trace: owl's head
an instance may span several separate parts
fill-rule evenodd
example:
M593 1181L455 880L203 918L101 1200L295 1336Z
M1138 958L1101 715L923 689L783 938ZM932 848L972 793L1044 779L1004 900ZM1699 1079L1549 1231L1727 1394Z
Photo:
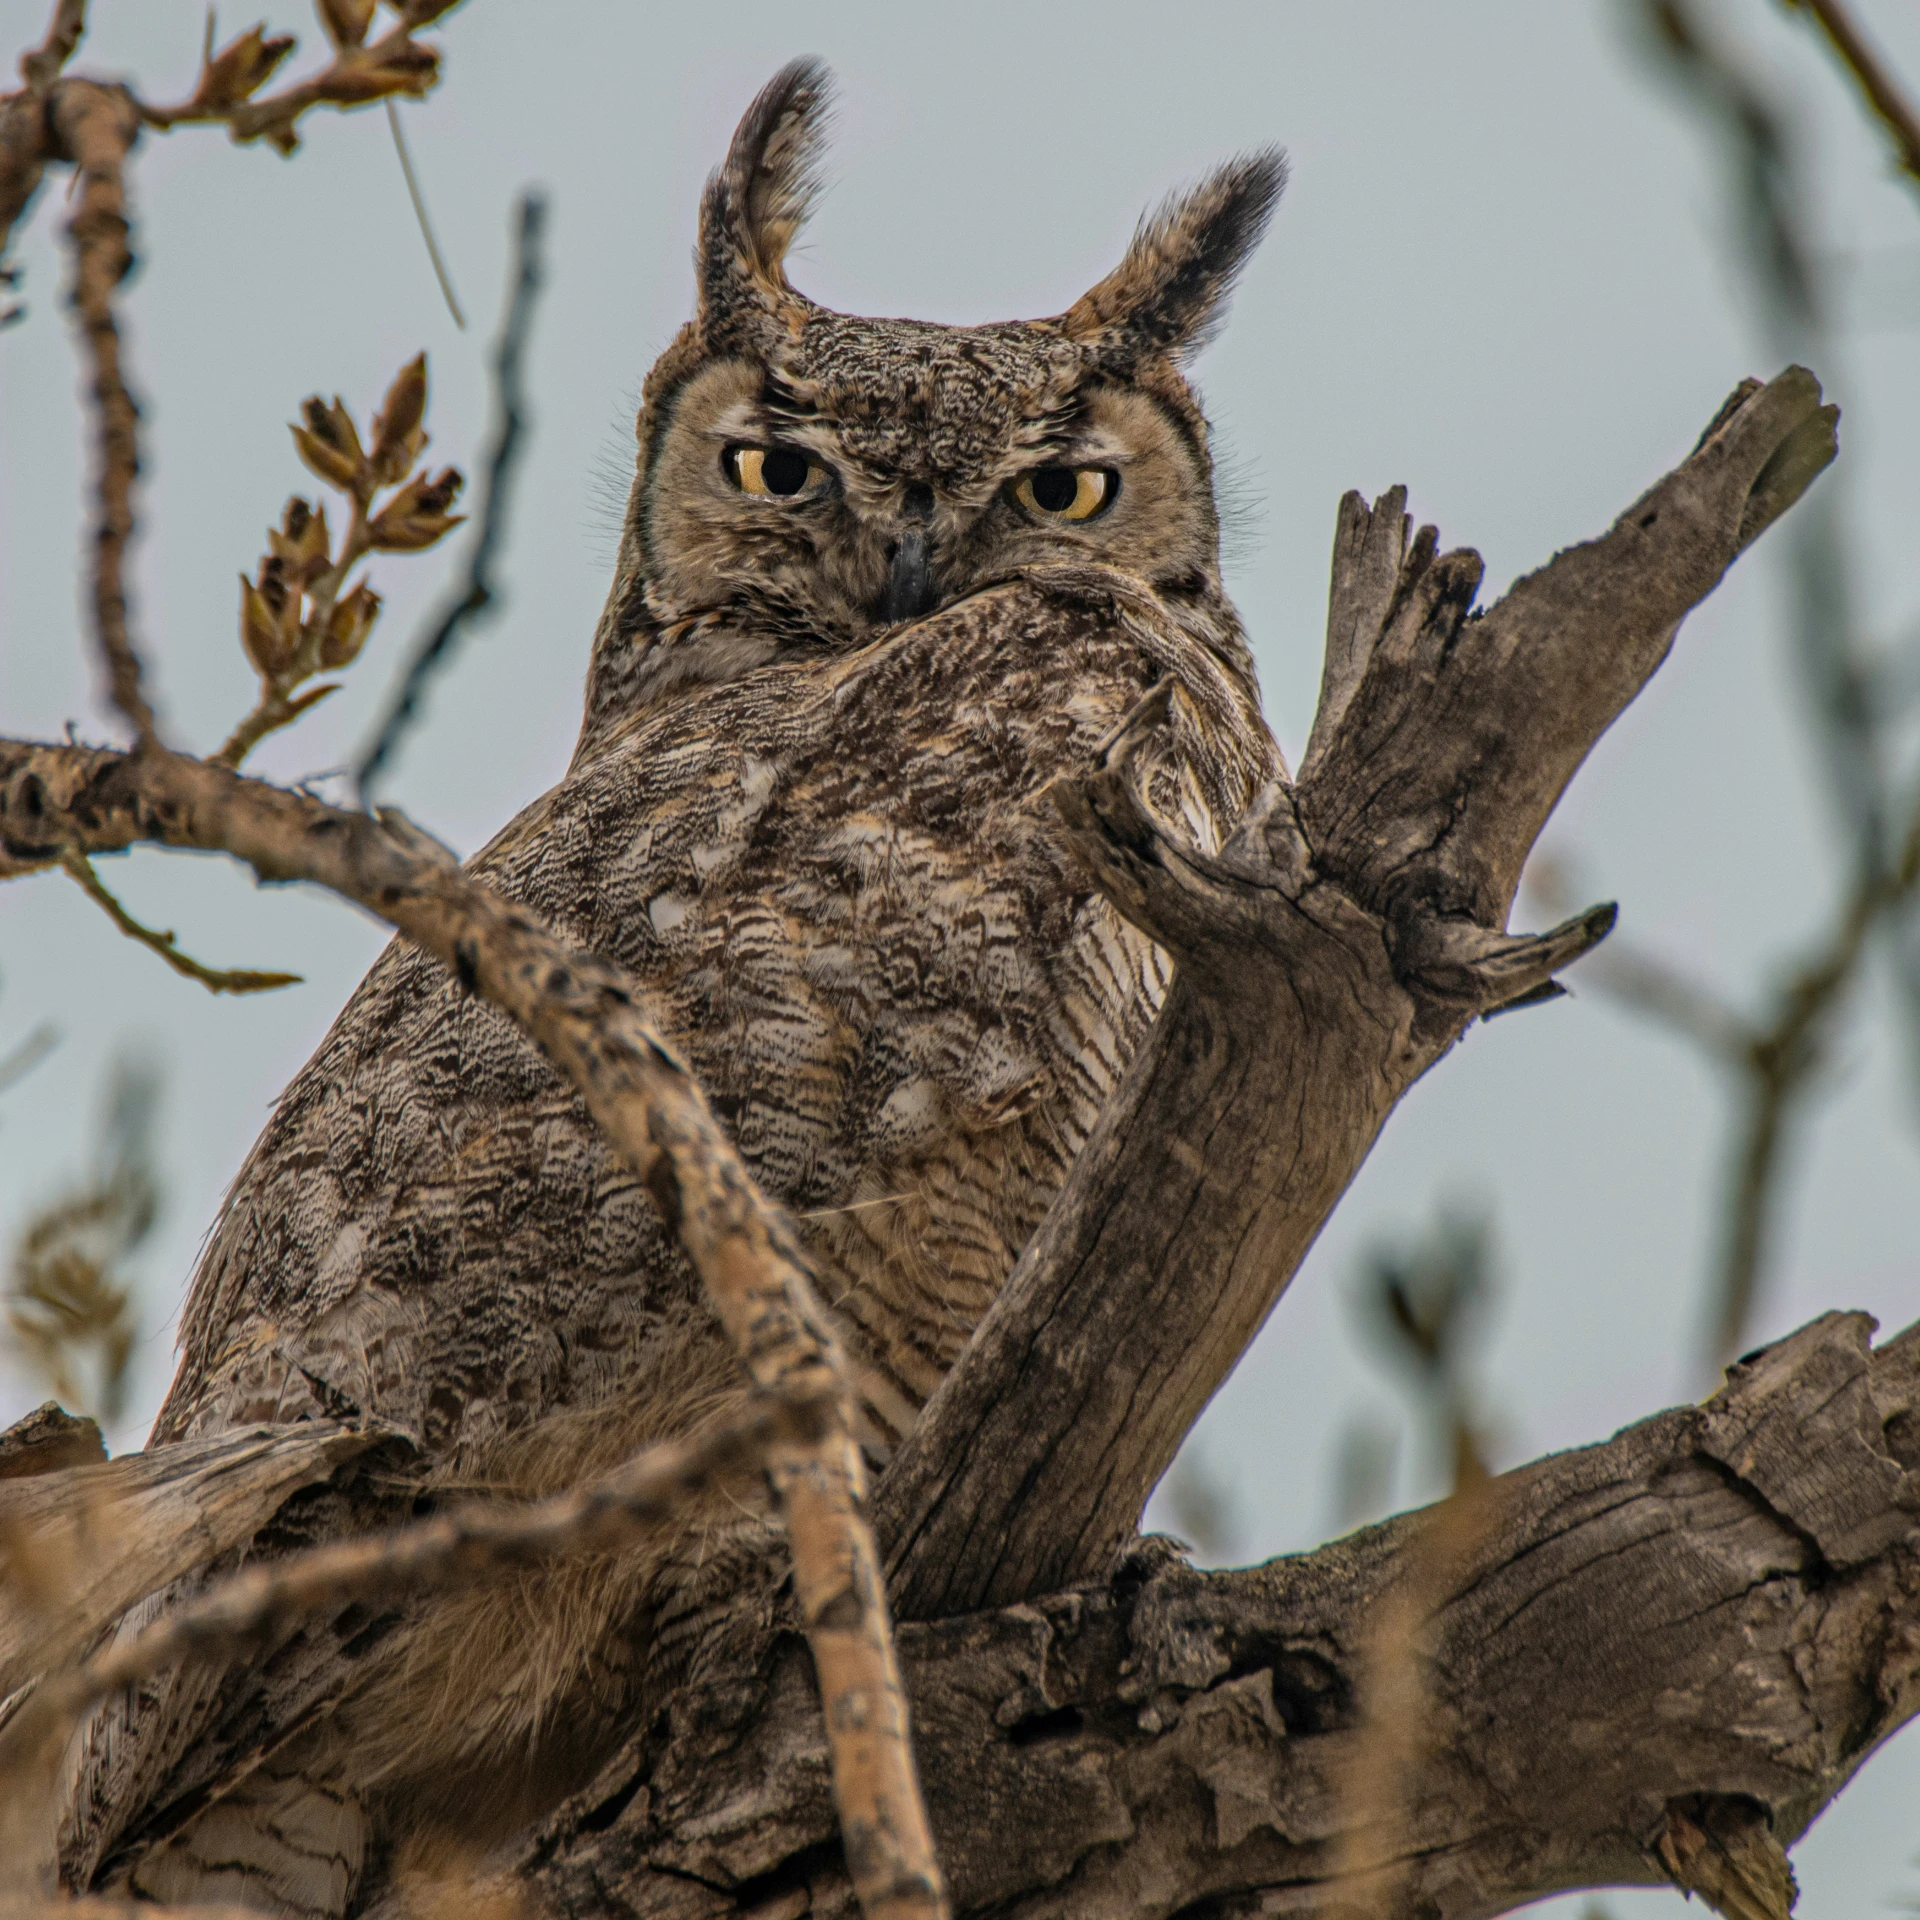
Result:
M1128 570L1168 597L1219 597L1218 525L1204 417L1180 363L1207 335L1281 193L1286 168L1277 150L1235 160L1143 222L1120 265L1060 315L966 328L841 314L818 306L790 285L783 263L814 195L829 81L815 62L786 67L753 102L702 199L697 250L698 310L647 378L619 573L596 651L599 700L644 698L677 681L728 676L788 648L843 647L1040 564L1091 560Z

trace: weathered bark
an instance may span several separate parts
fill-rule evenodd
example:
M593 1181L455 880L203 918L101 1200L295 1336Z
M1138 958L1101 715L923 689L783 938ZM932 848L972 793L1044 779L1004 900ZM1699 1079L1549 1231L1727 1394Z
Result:
M1123 737L1091 783L1060 796L1073 837L1117 908L1177 957L1176 982L1152 1037L1020 1266L883 1479L874 1506L898 1614L924 1618L1003 1603L1103 1572L1125 1544L1184 1436L1264 1321L1399 1098L1479 1014L1550 990L1550 975L1606 933L1612 912L1602 908L1536 940L1505 936L1506 917L1533 841L1581 760L1663 660L1681 619L1834 456L1836 414L1803 369L1748 384L1731 397L1694 452L1597 540L1562 553L1481 616L1468 613L1483 570L1471 551L1438 556L1432 528L1410 541L1399 488L1370 511L1352 494L1340 506L1322 699L1297 784L1273 793L1217 859L1172 844L1132 800Z
M1110 1581L968 1617L902 1627L900 1644L940 1854L960 1911L1044 1920L1356 1910L1356 1888L1331 1876L1357 1853L1342 1789L1361 1730L1354 1708L1370 1621L1413 1581L1423 1623L1415 1647L1432 1706L1429 1737L1405 1785L1405 1828L1357 1837L1359 1859L1398 1865L1388 1916L1472 1920L1563 1888L1664 1882L1657 1846L1672 1821L1761 1816L1790 1844L1885 1736L1920 1709L1920 1325L1869 1355L1866 1316L1833 1313L1739 1367L1713 1402L1658 1414L1604 1444L1539 1461L1493 1482L1489 1522L1442 1590L1418 1547L1432 1515L1408 1515L1308 1554L1233 1573L1196 1573L1162 1542L1141 1542ZM683 1699L670 1729L574 1801L503 1877L535 1896L533 1911L578 1920L841 1913L845 1904L820 1725L800 1640L764 1627L735 1644L736 1681Z

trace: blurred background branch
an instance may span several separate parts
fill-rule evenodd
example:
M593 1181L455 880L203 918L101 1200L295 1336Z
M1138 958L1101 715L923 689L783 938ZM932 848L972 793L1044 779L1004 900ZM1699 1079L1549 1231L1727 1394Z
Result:
M1785 0L1790 8L1813 16L1835 54L1857 84L1864 99L1893 142L1898 167L1914 185L1920 186L1920 115L1847 6L1839 0Z
M16 1355L64 1406L93 1414L109 1426L120 1417L138 1324L124 1263L152 1231L160 1210L160 1191L153 1162L153 1132L160 1087L152 1068L124 1058L114 1065L107 1087L92 1171L28 1218L14 1243L4 1308Z
M1920 777L1904 738L1920 676L1920 635L1877 645L1862 628L1860 567L1843 469L1813 490L1782 545L1800 718L1829 795L1842 879L1823 926L1796 957L1779 961L1753 1012L1676 961L1617 936L1586 970L1585 979L1693 1044L1725 1074L1733 1109L1715 1260L1702 1316L1701 1357L1711 1372L1743 1349L1778 1252L1782 1214L1798 1154L1875 955L1884 954L1920 1070ZM1710 138L1722 163L1738 268L1776 352L1836 370L1834 255L1823 247L1806 145L1789 110L1730 32L1725 14L1689 0L1637 0L1636 13L1654 70ZM1908 134L1920 128L1906 94L1842 6L1811 0L1804 4L1911 166ZM1553 912L1574 894L1563 862L1538 859L1527 882L1542 911Z
M493 567L506 537L512 486L528 429L523 367L536 303L543 283L543 239L547 205L539 192L525 191L516 208L514 265L507 307L493 361L495 425L484 467L478 525L471 544L464 583L455 588L428 625L404 672L401 682L356 770L356 784L364 801L418 718L427 682L450 662L465 631L498 612L501 592Z

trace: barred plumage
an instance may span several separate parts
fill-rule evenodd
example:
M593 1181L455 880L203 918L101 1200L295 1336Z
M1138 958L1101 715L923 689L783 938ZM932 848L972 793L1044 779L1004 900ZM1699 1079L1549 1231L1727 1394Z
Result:
M1146 228L1124 267L1061 319L965 330L824 314L787 286L780 259L802 212L824 83L800 65L756 101L703 208L701 312L649 378L622 560L596 642L581 746L569 775L475 858L474 870L631 972L763 1185L795 1215L847 1328L880 1443L911 1421L1004 1281L1142 1036L1166 983L1162 956L1114 915L1063 851L1044 792L1163 677L1181 692L1148 786L1155 807L1210 844L1279 767L1237 621L1220 588L1205 426L1175 356L1207 327L1279 188L1277 159L1240 162ZM413 1436L428 1489L541 1492L727 1409L743 1382L682 1256L571 1091L509 1023L417 952L386 952L285 1097L235 1184L196 1279L159 1439L247 1421L366 1415ZM554 1801L606 1755L689 1615L768 1525L753 1487L691 1509L677 1535L642 1553L529 1570L498 1586L314 1625L247 1669L181 1675L98 1716L78 1744L62 1867L69 1884L243 1900L275 1913L341 1914L368 1863L480 1843ZM1052 520L1022 478L1054 470L1102 474L1098 514ZM737 447L783 453L780 493L748 494ZM368 1520L326 1495L296 1523L319 1534Z

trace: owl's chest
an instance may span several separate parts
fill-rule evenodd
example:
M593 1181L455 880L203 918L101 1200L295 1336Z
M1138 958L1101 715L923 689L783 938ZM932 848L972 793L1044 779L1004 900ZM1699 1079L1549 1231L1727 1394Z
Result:
M546 833L541 878L584 936L632 970L762 1179L792 1207L841 1205L879 1170L924 1161L1027 1116L1079 1136L1083 1107L1110 1086L1163 986L1159 957L1100 901L1064 846L1046 784L1080 766L1149 682L1150 663L1119 645L1063 660L1001 647L987 654L883 660L881 672L784 678L768 674L638 730Z

